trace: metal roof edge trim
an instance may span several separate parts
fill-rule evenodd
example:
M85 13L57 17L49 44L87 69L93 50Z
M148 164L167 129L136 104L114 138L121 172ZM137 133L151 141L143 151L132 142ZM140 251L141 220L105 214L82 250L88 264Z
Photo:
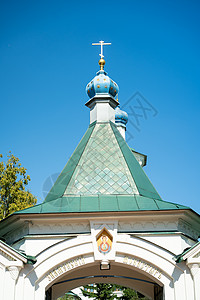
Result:
M12 247L6 243L4 241L0 240L0 243L4 245L4 247L6 247L18 255L21 256L22 259L24 263L28 263L28 259L26 255L20 252ZM14 254L12 253L11 253L12 255Z
M43 202L48 202L55 199L60 197L63 195L66 188L71 178L82 155L90 137L94 129L96 122L93 122L89 127L76 148L65 166L51 189ZM65 184L62 185L61 183L64 179L65 183Z
M162 199L155 199L153 200L158 201L171 204L176 206L177 208L175 209L190 209L191 211L191 208L187 206L182 205L177 203L166 201Z
M175 256L174 258L177 263L179 263L185 260L186 259L188 258L183 259L185 258L182 257L188 253L193 249L199 244L200 244L200 241L197 242L197 243L190 247L185 249L181 254Z

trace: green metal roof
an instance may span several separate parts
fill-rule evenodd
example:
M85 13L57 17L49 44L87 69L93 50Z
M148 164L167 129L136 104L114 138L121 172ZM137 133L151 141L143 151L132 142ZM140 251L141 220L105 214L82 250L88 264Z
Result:
M25 209L22 211L18 211L14 213L16 214L25 213L29 214L30 213L55 213L86 212L100 212L111 211L115 212L132 211L144 211L148 210L152 211L166 210L189 209L188 207L164 201L141 196L139 195L98 195L82 196L73 196L72 197L64 196L52 201L44 202L43 203L30 208Z
M112 128L118 143L128 166L132 176L135 182L140 195L147 197L159 199L161 200L161 198L157 191L156 191L154 187L145 173L143 169L138 162L133 154L131 150L123 138L115 125L111 121L110 125L111 123Z
M32 265L36 263L37 262L37 258L36 260L35 256L26 255L26 254L19 251L12 247L3 241L1 239L0 242L1 243L7 247L21 256L26 259L27 259L27 263L26 261L27 264L32 264Z
M65 196L76 195L87 195L104 194L108 195L113 194L117 195L120 194L139 194L135 183L123 155L111 126L110 123L99 124L96 124L83 153L79 161L67 187L64 193Z
M56 181L54 185L46 197L44 201L48 201L47 202L60 197L64 194L66 188L69 183L70 180L81 157L90 137L94 129L95 123L94 123L92 124L91 124L80 142L61 173Z
M200 244L200 241L197 242L197 243L192 246L187 248L180 254L175 256L175 261L179 263L183 261L184 259L183 260L184 255L196 247Z
M95 123L91 124L52 188L43 203L16 213L14 214L25 213L48 213L71 212L91 212L114 211L126 211L157 210L188 209L188 207L163 201L155 189L129 147L121 135L114 123L110 122L104 123Z

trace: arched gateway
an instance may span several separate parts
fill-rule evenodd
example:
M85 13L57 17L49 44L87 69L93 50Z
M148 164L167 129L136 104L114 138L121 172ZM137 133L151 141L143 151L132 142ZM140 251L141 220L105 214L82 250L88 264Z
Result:
M200 244L198 240L200 229L200 219L199 215L187 207L162 200L144 172L143 167L146 163L146 156L132 150L125 141L125 131L127 120L127 114L118 108L119 102L115 99L118 92L118 85L109 78L103 69L105 62L102 55L99 63L101 67L94 79L88 84L86 89L90 99L85 105L90 108L90 124L88 129L51 190L42 204L15 213L0 223L0 282L0 300L55 300L66 292L76 287L89 283L105 282L114 283L130 287L139 291L151 299L162 300L200 300Z

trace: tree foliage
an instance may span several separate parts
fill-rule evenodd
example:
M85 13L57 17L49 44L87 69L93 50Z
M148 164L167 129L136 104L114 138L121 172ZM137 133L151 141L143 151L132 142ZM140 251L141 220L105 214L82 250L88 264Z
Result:
M58 300L75 300L76 298L72 296L65 295L63 296L56 299Z
M121 290L122 294L122 296L117 299L122 300L148 300L148 298L144 296L140 293L130 288L129 288L122 286L117 285L116 287Z
M98 283L93 285L95 286L87 285L83 287L85 288L81 289L84 296L98 300L114 299L123 300L147 300L149 299L138 292L132 289L123 286L110 284L109 284ZM115 293L117 290L121 292L122 295L120 296ZM95 291L91 291L91 287L94 290Z
M63 296L56 299L59 300L78 300L76 299L81 300L81 298L77 295L75 294L71 291L70 291L68 292Z
M28 184L30 180L30 176L26 174L26 169L20 165L19 159L9 152L7 156L7 162L0 161L0 220L5 218L14 212L23 209L33 206L37 201L35 197L29 192L31 191L24 189ZM2 154L0 154L0 158L3 158Z
M115 289L115 286L111 284L102 283L98 283L93 286L89 285L84 286L83 289L81 289L84 296L98 300L111 300L116 299L116 295L114 294L113 293ZM90 290L92 289L93 291Z

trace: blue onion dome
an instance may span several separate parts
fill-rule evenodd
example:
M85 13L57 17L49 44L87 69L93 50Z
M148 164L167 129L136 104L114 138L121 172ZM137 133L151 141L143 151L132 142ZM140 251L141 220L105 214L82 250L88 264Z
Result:
M103 69L103 66L102 69L97 72L96 75L92 81L88 83L86 87L86 91L89 97L92 98L96 95L106 95L106 94L111 96L114 97L118 94L119 90L119 88L117 84L111 79Z
M115 112L115 123L118 124L119 124L125 127L128 121L128 114L124 111L123 111L118 107L120 106L116 107Z

